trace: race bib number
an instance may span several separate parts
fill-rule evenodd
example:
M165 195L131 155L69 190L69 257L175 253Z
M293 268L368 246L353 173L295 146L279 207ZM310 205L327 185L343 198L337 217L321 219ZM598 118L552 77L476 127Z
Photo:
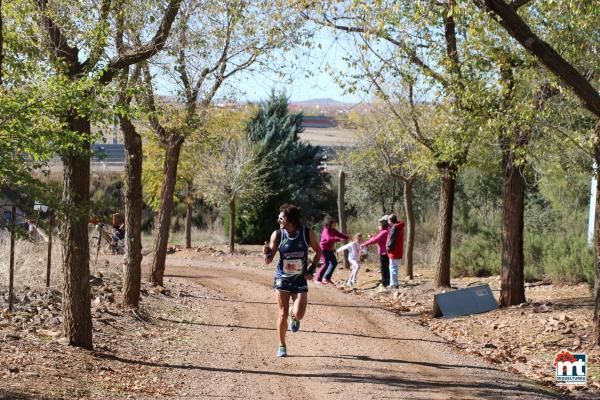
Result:
M283 272L288 275L297 275L302 273L302 260L285 260L284 258L283 263Z

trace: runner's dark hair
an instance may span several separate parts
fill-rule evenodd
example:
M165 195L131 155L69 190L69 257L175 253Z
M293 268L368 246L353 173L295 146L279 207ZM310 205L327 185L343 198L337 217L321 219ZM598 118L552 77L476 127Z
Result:
M298 228L302 226L302 220L303 216L301 208L292 204L286 204L281 205L279 209L284 215L290 223L294 225Z
M398 222L398 219L396 215L395 214L391 214L388 219L389 219L390 222L394 224Z

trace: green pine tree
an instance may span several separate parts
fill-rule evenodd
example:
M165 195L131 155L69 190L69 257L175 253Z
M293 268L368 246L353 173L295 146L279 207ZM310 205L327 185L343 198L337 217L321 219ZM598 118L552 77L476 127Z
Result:
M260 158L270 164L273 171L268 180L268 184L272 194L261 203L249 201L239 204L239 218L236 235L242 243L260 243L268 239L272 231L278 228L276 221L280 204L291 203L301 206L308 223L319 221L334 205L335 199L328 188L329 176L318 170L321 147L299 142L299 135L302 131L302 113L288 113L288 98L282 93L278 94L273 92L268 101L263 104L255 117L249 122L247 130L250 139L258 148Z

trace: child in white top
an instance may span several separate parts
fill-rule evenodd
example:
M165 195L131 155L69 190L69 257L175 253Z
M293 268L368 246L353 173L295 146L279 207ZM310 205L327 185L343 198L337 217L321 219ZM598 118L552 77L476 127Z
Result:
M347 283L348 286L354 286L356 283L357 274L360 268L360 259L361 251L360 246L363 242L363 238L361 233L354 234L354 241L338 248L336 252L341 253L348 249L348 260L352 266L352 271L349 279Z

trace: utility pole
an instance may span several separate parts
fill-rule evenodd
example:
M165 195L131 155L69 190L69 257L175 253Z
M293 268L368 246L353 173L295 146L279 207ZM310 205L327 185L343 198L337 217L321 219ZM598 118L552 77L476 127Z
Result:
M597 167L595 162L593 167L594 173L591 182L590 203L589 208L588 229L587 242L589 248L592 248L593 244L594 233L595 223L596 201L597 191L596 189L597 183L595 176L595 172Z
M346 173L341 169L339 173L338 192L338 208L340 228L343 233L347 234L347 224L345 210L345 179ZM344 253L344 267L349 268L348 252L347 249Z

